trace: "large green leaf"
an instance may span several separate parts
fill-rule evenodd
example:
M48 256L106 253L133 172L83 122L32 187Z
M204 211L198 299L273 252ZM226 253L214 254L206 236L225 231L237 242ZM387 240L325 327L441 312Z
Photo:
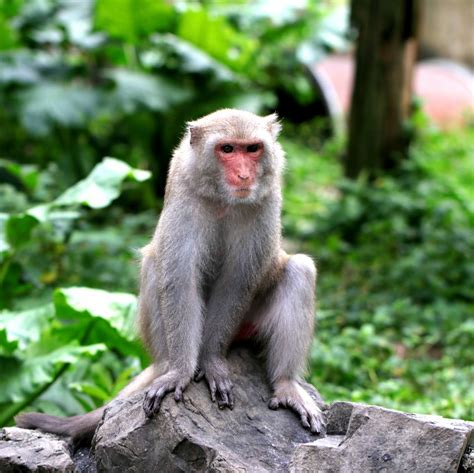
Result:
M21 214L11 215L6 222L6 237L9 244L14 248L18 248L26 244L30 240L33 229L39 224L38 220L32 216L22 212Z
M45 65L45 57L38 57L31 51L24 49L15 49L17 50L0 52L0 84L6 84L15 83L24 85L38 83L41 79L41 70ZM49 58L50 62L58 59Z
M82 126L99 112L100 102L100 96L98 92L90 88L76 84L72 85L57 83L39 83L19 94L20 104L20 117L23 124L31 133L42 136L48 134L54 125L69 127Z
M136 43L139 38L155 32L166 31L170 29L174 23L176 14L171 2L164 0L97 0L95 15L95 24L96 28L107 33L112 37L121 39L131 43Z
M17 40L17 36L15 32L11 27L9 23L6 19L0 17L0 50L4 50L12 48L16 46Z
M9 340L7 330L0 321L0 357L9 357L14 353L18 346L18 340Z
M2 360L2 375L0 379L0 404L10 402L17 403L21 403L31 397L35 397L35 393L44 389L53 381L63 367L73 364L77 362L84 357L92 358L106 349L105 344L98 344L86 346L80 346L75 342L41 356L31 357L23 361L18 360L14 358L7 358Z
M92 12L94 4L94 0L86 0L76 1L71 1L61 2L57 17L59 23L67 33L68 40L81 48L87 49L96 48L104 42L104 35L92 31L93 27L92 22Z
M57 222L76 219L81 215L73 208L83 205L93 208L104 208L120 195L122 183L126 180L133 180L139 183L150 178L150 172L133 168L124 162L108 156L94 168L88 177L71 187L52 202L33 207L21 213L11 215L0 213L0 261L2 261L12 248L18 248L30 241L34 229L42 222L50 221Z
M96 165L88 177L74 185L66 191L54 201L53 205L86 205L92 208L103 208L107 206L120 195L121 184L127 179L131 179L140 182L147 180L150 176L150 172L133 168L124 162L107 156L102 162Z
M183 39L191 43L204 51L212 57L227 65L234 70L242 72L246 69L256 49L257 45L255 41L240 33L231 26L224 17L214 16L204 9L197 9L193 8L184 12L180 17L177 34Z
M103 290L81 287L73 287L55 290L54 299L54 303L59 317L63 318L99 318L104 320L123 337L129 340L135 339L134 326L134 318L137 306L137 297L132 294L109 292Z
M7 355L11 355L17 350L25 350L31 343L38 342L43 334L48 328L55 315L52 303L32 309L19 312L14 312L8 311L0 312L0 354Z
M137 298L133 294L108 292L102 290L78 287L56 290L54 296L54 304L56 308L57 315L60 319L79 322L82 327L87 326L87 343L103 342L109 347L117 350L125 355L139 356L143 360L145 355L137 339L135 328L135 318L137 307Z
M29 191L34 191L38 184L40 177L40 173L37 166L31 165L20 164L16 162L10 160L4 159L0 159L0 169L4 169L7 173L13 176L19 180Z
M238 81L238 76L226 66L212 57L206 52L187 41L175 35L169 34L155 34L151 39L152 43L160 49L172 51L174 55L178 56L181 60L180 69L184 72L197 73L212 72L219 80L226 81ZM155 55L152 50L150 55L144 54L142 60L150 66L159 67L162 60L161 55Z
M189 98L189 93L181 87L164 78L125 69L116 69L111 71L107 74L114 82L116 87L111 95L112 106L116 110L118 109L130 114L140 108L146 107L153 110L163 111L175 104L183 101Z

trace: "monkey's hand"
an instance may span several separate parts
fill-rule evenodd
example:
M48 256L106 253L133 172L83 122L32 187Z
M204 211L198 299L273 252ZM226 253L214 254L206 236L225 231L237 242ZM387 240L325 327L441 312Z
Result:
M174 398L177 403L183 399L183 392L190 382L192 377L184 375L176 370L171 370L166 373L156 378L149 387L145 395L143 406L146 416L150 417L159 411L163 399L167 393L174 391Z
M320 434L325 430L326 422L323 414L312 398L309 395L295 380L284 380L276 383L274 393L268 404L269 408L275 410L281 407L285 407L294 411L299 416L303 426L315 434Z
M230 379L229 371L225 359L215 358L203 361L197 371L194 380L199 381L205 377L209 386L212 403L217 400L218 406L222 409L226 407L233 409L234 403L233 385Z

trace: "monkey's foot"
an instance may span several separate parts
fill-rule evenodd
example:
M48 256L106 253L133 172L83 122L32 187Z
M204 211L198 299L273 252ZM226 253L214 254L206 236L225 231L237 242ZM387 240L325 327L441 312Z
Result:
M143 406L146 416L150 417L159 411L163 399L167 393L174 391L174 398L177 403L183 399L183 392L191 381L191 376L187 376L174 370L172 370L155 379L148 389L145 395Z
M214 359L212 360L204 361L198 369L195 376L196 381L206 378L210 391L212 403L217 400L218 406L222 409L226 407L233 409L234 403L233 385L230 379L229 372L225 360L221 359Z
M326 422L323 414L312 398L309 395L295 380L284 380L276 383L273 397L269 401L268 405L270 409L276 410L280 407L285 407L294 411L299 416L303 426L315 434L320 434L325 430Z

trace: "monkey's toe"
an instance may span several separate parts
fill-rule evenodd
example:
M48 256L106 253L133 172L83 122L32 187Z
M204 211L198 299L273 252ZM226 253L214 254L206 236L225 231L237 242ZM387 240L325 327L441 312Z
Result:
M273 396L268 403L268 407L273 410L276 410L280 407L285 407L291 410L299 416L302 426L310 431L314 434L320 434L325 430L326 422L323 414L318 408L314 408L306 405L298 399L295 399L291 397L285 397L281 398L277 396Z
M326 422L323 414L321 413L318 415L311 415L309 416L310 424L310 431L314 434L320 434L324 432L326 427Z
M300 415L300 419L303 426L314 434L320 434L324 432L326 424L323 414L319 412L319 413L310 412L303 407L301 409L291 408Z

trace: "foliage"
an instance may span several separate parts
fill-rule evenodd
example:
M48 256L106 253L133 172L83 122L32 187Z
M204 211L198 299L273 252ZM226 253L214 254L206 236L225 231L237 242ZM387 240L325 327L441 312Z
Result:
M58 282L63 265L62 256L66 251L66 244L71 238L76 220L81 216L81 206L97 209L106 207L119 196L121 185L126 179L140 182L150 178L149 172L131 168L128 164L113 158L106 158L95 167L88 177L68 189L56 198L47 203L29 206L27 199L23 198L22 203L25 207L18 211L0 213L0 277L1 289L0 308L11 306L13 297L18 297ZM33 198L40 180L38 171L31 167L24 168L12 162L2 161L1 165L22 183ZM7 208L12 203L7 201Z
M168 159L185 121L225 105L263 112L288 103L298 116L306 105L310 110L315 96L305 68L329 49L345 49L345 11L329 16L323 2L304 1L172 2L161 0L13 0L0 2L0 268L0 361L3 377L0 388L0 422L7 425L22 408L69 416L90 410L109 400L148 362L131 328L136 302L136 250L149 240L160 206ZM317 385L327 400L350 399L417 411L473 419L472 375L474 246L473 129L447 134L430 131L415 139L410 161L396 176L379 178L375 183L343 181L339 161L344 142L324 139L325 125L314 121L296 125L286 122L283 143L288 155L283 219L285 243L291 250L309 252L319 261L319 330L312 352L309 379ZM144 168L154 172L151 180Z
M53 303L18 312L6 311L0 313L0 329L2 373L0 403L0 424L9 423L15 414L25 407L43 409L50 396L64 396L54 411L64 414L87 410L117 393L127 379L115 371L112 361L119 356L146 360L140 345L135 341L133 327L136 305L136 297L130 294L114 293L85 288L69 288L55 291ZM69 365L75 365L74 376L66 376ZM55 388L44 398L38 398L55 383ZM91 370L95 373L92 384L88 375ZM100 358L106 351L110 360ZM92 365L90 360L103 362Z
M2 250L0 264L2 306L22 305L29 308L21 310L5 310L0 313L0 355L3 377L0 383L0 424L10 423L14 415L25 407L50 410L51 396L62 399L53 410L57 413L69 414L90 409L116 394L138 367L146 365L147 359L141 347L136 340L133 328L136 308L136 295L108 292L96 289L76 287L54 290L53 302L41 303L49 299L50 287L68 279L63 263L68 246L79 219L83 216L83 207L94 209L104 208L117 198L125 180L142 182L150 177L148 172L135 169L123 162L112 158L105 158L87 177L49 202L30 207L26 197L21 201L23 209L1 214L0 241ZM2 162L3 166L23 183L33 198L40 180L39 171L29 166L23 167L11 162ZM39 258L48 263L55 262L55 266L37 264ZM130 365L129 370L123 370L123 362ZM75 366L74 372L67 370L71 364ZM90 363L98 360L102 362L98 365ZM22 304L16 301L22 295ZM46 272L37 274L44 268Z
M311 182L318 181L324 186L324 179L299 161L293 162L306 177L289 181L286 217L288 235L305 240L305 248L317 258L320 274L319 291L320 307L318 339L313 348L311 379L328 399L343 398L380 404L401 409L459 417L473 418L472 374L474 334L472 316L474 312L474 208L471 200L474 163L471 151L474 140L473 130L448 136L433 132L419 138L412 155L396 177L382 177L370 186L362 179L357 182L341 181L331 199L324 195L318 199L312 193L299 203L292 199L292 194ZM328 177L333 174L332 164L318 164ZM300 220L293 217L296 213L306 217ZM323 153L318 159L327 160Z
M58 174L65 187L83 178L104 155L111 153L135 167L152 169L155 181L145 192L132 197L149 205L158 205L152 194L163 194L167 163L185 122L221 107L235 107L258 111L277 105L278 91L285 91L299 102L309 102L316 96L304 66L332 46L342 46L336 39L344 37L341 28L334 30L334 22L324 23L326 8L317 1L280 2L278 8L268 8L267 2L216 2L171 2L164 0L44 0L0 2L0 30L4 39L0 46L0 122L3 132L0 137L0 148L4 157L45 167L53 155L59 166ZM298 53L304 42L305 54ZM28 141L28 148L19 144Z

